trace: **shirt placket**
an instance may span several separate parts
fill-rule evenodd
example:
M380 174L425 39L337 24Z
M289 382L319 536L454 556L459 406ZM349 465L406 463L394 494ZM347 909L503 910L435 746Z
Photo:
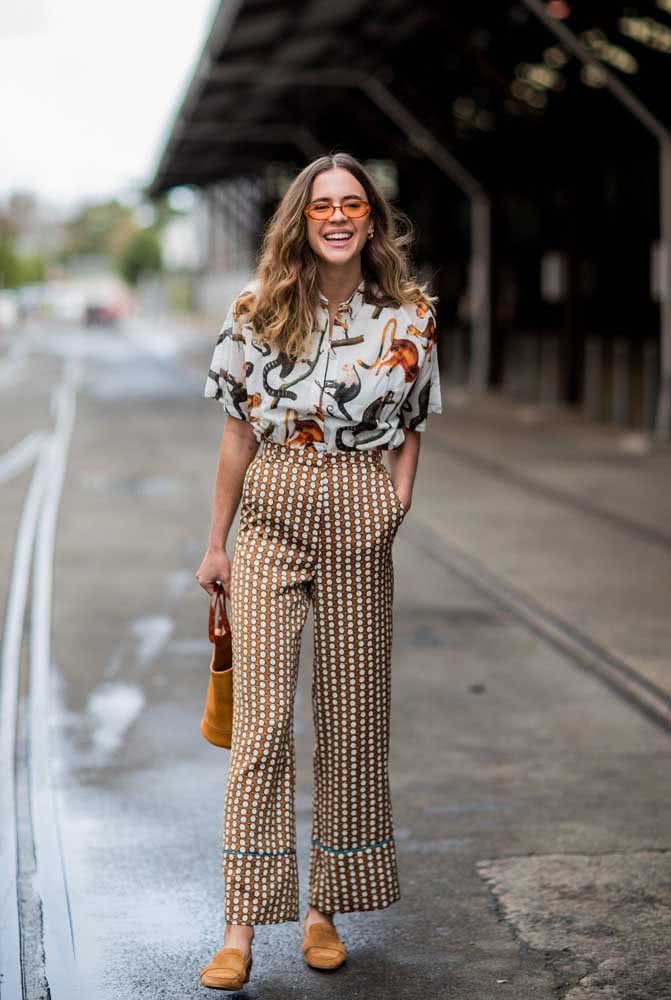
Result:
M315 385L315 389L316 401L321 408L326 394L324 389L331 360L337 357L336 352L332 345L333 332L336 327L335 318L332 328L330 324L330 318L327 307L325 309L325 336L322 342L323 346L322 351L323 358L320 361L319 369L321 373L321 377L317 380L321 385ZM336 319L345 309L347 304L341 304L336 313Z
M329 318L327 313L324 320L321 331L320 336L319 358L316 366L312 383L312 398L314 405L321 407L324 394L323 386L325 382L329 359L330 351L328 324Z
M333 332L335 328L335 318L334 320L333 326L329 328L326 356L326 361L325 378L332 360L336 358L336 353L332 344L333 336ZM336 316L341 312L340 308Z
M327 301L322 299L320 303L324 318L325 327L322 327L321 346L322 356L317 367L319 375L314 384L313 397L314 402L322 409L325 402L332 398L326 394L325 386L329 370L333 373L332 361L337 361L337 353L332 343L334 332L337 328L336 321L342 314L352 315L350 303L356 293L356 289L348 301L339 304L331 327ZM329 418L327 413L323 419L325 447L328 447L329 427Z

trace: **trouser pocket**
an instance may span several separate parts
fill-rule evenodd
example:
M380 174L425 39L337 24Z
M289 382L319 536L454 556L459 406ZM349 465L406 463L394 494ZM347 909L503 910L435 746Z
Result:
M388 469L382 462L381 467L385 478L387 482L389 491L400 519L399 523L403 521L407 513L406 509L399 497Z

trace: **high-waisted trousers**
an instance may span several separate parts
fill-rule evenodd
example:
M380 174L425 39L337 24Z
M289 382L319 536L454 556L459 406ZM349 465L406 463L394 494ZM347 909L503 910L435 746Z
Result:
M222 861L225 891L225 919L234 924L260 924L299 920L298 877L296 852L294 706L302 632L311 602L314 616L312 699L314 730L312 820L308 903L323 912L365 911L387 907L400 898L388 766L390 737L392 626L394 578L392 544L406 513L378 449L326 453L265 442L247 469L242 492L239 527L231 566L231 619L233 654L233 732L225 799Z

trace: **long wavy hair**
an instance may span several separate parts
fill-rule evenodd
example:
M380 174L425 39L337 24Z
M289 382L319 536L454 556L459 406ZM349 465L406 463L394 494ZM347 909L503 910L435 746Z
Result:
M313 180L321 173L334 168L345 168L361 183L371 207L370 220L374 227L374 236L367 240L361 255L361 265L366 291L366 301L382 306L398 307L407 303L424 303L431 308L438 299L410 275L409 249L414 239L413 225L407 216L388 202L371 176L355 158L343 151L320 157L308 164L293 180L267 225L256 267L257 288L239 299L239 311L253 327L255 340L268 344L292 358L307 355L314 334L315 314L319 304L318 260L309 244L306 219L303 212L310 200Z

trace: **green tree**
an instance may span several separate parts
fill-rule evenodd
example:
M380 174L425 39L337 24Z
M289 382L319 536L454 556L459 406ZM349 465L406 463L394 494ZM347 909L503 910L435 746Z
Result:
M42 282L46 279L46 264L44 258L39 255L19 257L19 284Z
M62 260L77 256L94 255L112 259L122 252L127 242L136 230L132 209L114 200L91 204L82 207L66 225L66 238L62 253Z
M14 242L11 236L7 233L0 230L0 288L16 288L20 282L20 262L14 248Z
M162 268L162 260L160 243L158 234L153 227L148 227L133 234L127 242L118 259L118 266L121 274L130 285L135 286L143 275L160 272Z

